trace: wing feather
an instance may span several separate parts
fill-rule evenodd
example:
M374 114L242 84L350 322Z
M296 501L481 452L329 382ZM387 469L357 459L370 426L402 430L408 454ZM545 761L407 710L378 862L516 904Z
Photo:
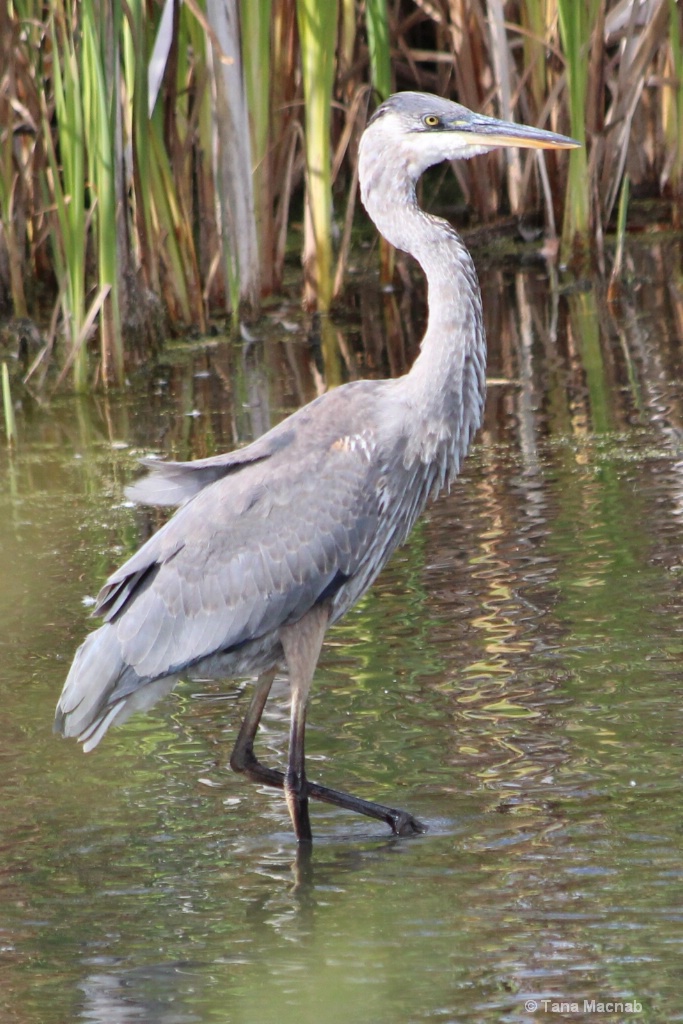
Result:
M292 427L281 425L242 449L199 460L184 462L168 462L150 458L142 459L141 463L149 472L126 489L126 497L136 503L157 506L169 506L180 505L204 488L247 465L267 459L290 444L292 439Z
M152 463L150 476L134 487L134 498L156 504L183 503L175 515L105 582L94 612L104 617L104 625L89 635L76 653L58 705L55 724L59 731L82 738L85 749L92 749L113 722L122 723L133 711L150 707L189 668L208 675L234 664L244 671L278 657L277 629L296 621L320 600L333 599L332 616L336 621L369 584L411 524L396 518L396 509L418 499L404 493L410 483L396 438L400 433L400 405L395 399L383 406L382 397L394 382L358 381L329 392L241 451L190 464ZM225 653L245 647L233 663Z
M315 451L294 466L291 459L244 462L239 470L204 486L120 569L110 577L99 596L97 608L115 626L123 660L139 677L151 679L177 672L202 659L270 633L284 623L294 621L353 573L362 561L376 531L380 513L372 463L364 450Z

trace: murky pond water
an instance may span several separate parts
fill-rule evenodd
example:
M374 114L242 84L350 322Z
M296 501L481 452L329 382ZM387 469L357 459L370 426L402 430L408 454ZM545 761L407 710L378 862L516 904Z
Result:
M267 340L230 352L221 344L169 359L122 399L57 399L47 410L28 405L19 417L21 441L15 455L0 454L0 652L0 1019L4 1022L227 1022L231 1024L584 1020L683 1021L682 710L683 590L680 525L683 512L683 301L671 268L681 264L679 250L662 247L636 254L638 287L618 310L607 311L592 291L557 295L538 266L521 272L481 269L491 339L490 390L485 427L453 493L433 506L360 607L329 634L314 686L309 733L310 774L338 787L410 809L431 827L425 837L394 841L383 826L314 803L311 860L298 856L282 798L231 774L225 764L249 695L248 682L183 687L148 715L135 718L89 755L51 735L52 712L74 649L90 626L84 601L154 524L124 503L121 490L143 451L198 457L246 440L315 392L306 349L283 313ZM362 294L345 338L349 373L400 370L420 332L407 310ZM271 763L281 763L287 743L287 687L282 680L269 706L259 740ZM618 1000L625 1010L599 1009Z

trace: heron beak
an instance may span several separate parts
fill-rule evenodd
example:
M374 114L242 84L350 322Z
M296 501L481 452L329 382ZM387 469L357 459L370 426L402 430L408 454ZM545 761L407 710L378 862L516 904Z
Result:
M475 115L470 121L454 120L451 130L462 135L464 144L474 147L511 147L545 149L571 149L580 147L581 143L569 137L542 129L486 117L481 115Z

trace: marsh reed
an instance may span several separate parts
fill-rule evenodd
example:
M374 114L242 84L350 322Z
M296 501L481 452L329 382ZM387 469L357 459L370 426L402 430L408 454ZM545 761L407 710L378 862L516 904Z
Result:
M326 311L341 290L356 210L356 147L369 107L393 89L415 88L440 93L488 113L544 126L579 137L586 145L572 154L516 155L511 161L496 153L456 166L448 194L465 199L475 223L489 223L504 214L537 219L546 236L559 235L560 261L578 266L592 261L606 273L604 241L621 195L620 231L628 230L623 197L660 197L670 205L670 220L680 224L683 169L683 13L677 0L248 0L126 0L7 0L0 8L0 316L53 309L51 333L62 338L62 376L78 389L121 384L127 363L146 354L167 333L205 327L210 317L256 317L263 297L281 287L286 257L297 254L303 265L302 296L308 308ZM391 254L383 252L384 274L391 274Z

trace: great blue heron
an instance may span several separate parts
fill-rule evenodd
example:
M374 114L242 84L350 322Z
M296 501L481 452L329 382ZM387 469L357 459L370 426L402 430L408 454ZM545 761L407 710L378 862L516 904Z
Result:
M430 301L428 326L411 372L399 379L351 382L322 395L240 451L188 463L146 462L150 473L128 491L139 503L181 506L174 516L105 582L94 609L105 621L78 649L58 704L55 729L79 739L87 752L97 745L107 730L170 691L179 678L224 678L258 674L254 694L231 756L230 767L256 781L283 788L298 841L310 842L309 797L385 821L397 835L424 832L425 826L405 811L371 802L310 782L305 774L304 741L307 698L325 633L366 592L396 547L405 540L428 499L447 487L456 475L481 420L485 394L485 343L480 291L471 257L451 225L419 208L414 186L425 169L443 160L465 158L501 146L566 149L578 144L565 136L480 116L453 102L427 94L404 91L382 103L370 119L361 140L359 172L363 205L390 244L413 255L426 273ZM284 662L292 691L288 767L285 773L262 765L254 754L254 740L275 673Z

